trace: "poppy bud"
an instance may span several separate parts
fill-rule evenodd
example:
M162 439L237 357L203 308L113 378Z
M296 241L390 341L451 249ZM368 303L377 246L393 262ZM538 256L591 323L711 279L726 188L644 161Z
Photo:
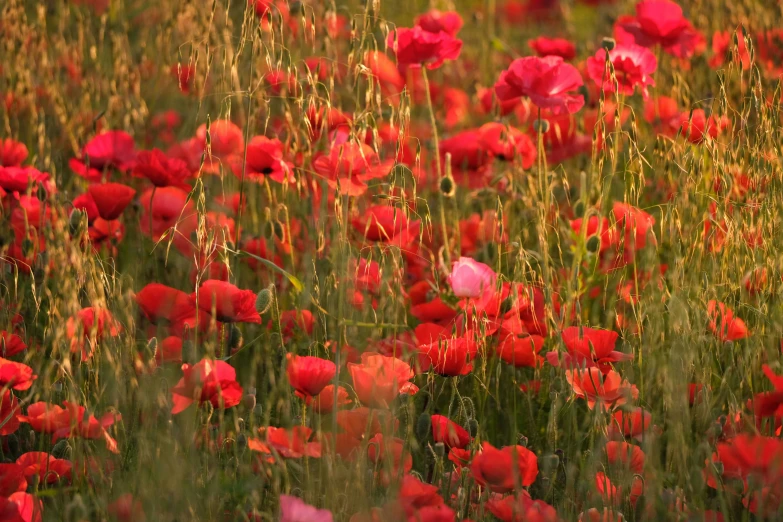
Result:
M434 451L436 455L438 458L442 458L445 454L445 447L444 443L440 442L439 442L434 445Z
M471 437L476 437L478 432L479 425L477 421L474 419L469 419L467 423L466 428Z
M15 456L19 456L21 454L19 441L15 434L11 434L6 438L11 455Z
M545 133L549 131L550 125L548 120L544 119L536 119L533 123L533 129L537 132Z
M604 38L603 38L601 43L601 47L607 51L612 51L616 46L616 41L612 38L606 37Z
M247 438L244 434L240 433L237 437L237 448L241 451L243 451L247 446Z
M518 438L518 445L522 446L526 448L528 444L528 439L527 437L523 435L519 435Z
M256 408L256 388L248 388L247 392L244 396L242 400L243 405L246 409L251 411Z
M243 336L241 331L236 325L232 323L230 327L228 343L229 347L232 352L238 350L242 347L243 343Z
M417 421L416 429L416 433L418 440L422 440L426 438L430 432L432 420L430 415L425 412L422 412L419 417Z
M43 185L39 185L37 189L37 198L42 202L46 201L47 197L48 197L48 193L44 187Z
M157 350L158 342L156 337L153 337L148 340L147 347L147 352L150 354L155 354Z
M273 240L275 234L273 222L268 221L264 223L263 230L263 235L265 239L269 240Z
M600 238L596 235L592 235L594 236L589 237L586 243L586 247L587 251L594 254L598 252L600 248Z
M70 459L71 449L70 445L66 439L62 439L53 446L51 454L56 458L61 459Z
M558 455L553 454L541 458L542 467L544 470L551 471L555 469L560 464L560 459Z
M271 306L274 298L273 294L274 288L273 284L268 287L260 291L257 295L255 306L256 310L259 314L263 314L267 312Z
M283 224L278 220L273 221L273 232L275 237L280 240L283 240L285 236Z
M440 189L443 196L448 197L453 197L455 193L455 182L451 176L444 176L440 181Z

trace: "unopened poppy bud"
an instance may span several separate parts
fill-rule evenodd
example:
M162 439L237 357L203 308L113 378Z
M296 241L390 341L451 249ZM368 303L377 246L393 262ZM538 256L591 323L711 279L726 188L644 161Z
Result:
M560 464L560 459L558 455L552 454L542 458L542 468L546 470L554 470Z
M550 125L548 120L544 119L536 119L533 123L533 129L537 132L545 133L549 131Z
M455 193L455 182L451 176L444 176L440 181L440 189L442 194L446 197L453 197Z
M33 253L34 245L32 241L28 238L24 238L22 242L22 250L25 256L28 257L32 255Z
M243 396L242 403L245 408L250 411L254 410L256 407L256 392L255 388L249 388L247 393Z
M519 435L517 441L518 441L518 445L525 447L527 447L528 443L528 439L527 437L523 435Z
M477 423L479 422L474 419L469 419L466 425L466 428L471 437L476 437L478 433L479 424Z
M733 347L733 341L729 340L728 340L724 342L724 349L729 350L731 350Z
M263 314L267 312L271 306L274 298L273 293L274 285L270 285L270 286L260 291L257 295L255 306L256 310L259 314Z
M241 433L237 436L237 447L240 451L244 450L247 446L247 436Z
M442 458L445 454L445 447L444 443L440 442L439 442L434 445L434 451L438 458Z
M273 222L273 230L275 237L279 240L283 240L285 237L285 230L283 224L279 221L277 220Z
M157 337L153 337L148 340L147 347L147 349L148 353L153 354L156 352L158 344Z
M66 455L70 453L71 449L69 444L66 439L62 439L53 446L51 453L53 457L60 459L67 458Z
M15 456L19 456L21 454L19 440L15 434L11 434L6 438L11 455Z
M715 422L717 423L713 424L710 431L712 436L717 438L718 437L723 433L723 426L719 423Z
M43 185L39 185L37 189L37 198L42 202L46 201L47 197L48 197L48 193Z
M601 47L607 51L612 51L616 46L616 41L612 38L608 37L604 37L601 43Z
M586 248L588 252L593 253L597 253L600 248L600 240L597 236L593 235L587 239Z
M238 350L242 347L243 343L243 336L241 331L236 325L232 323L229 332L229 337L228 341L229 347L232 352Z
M267 221L264 225L263 230L263 235L266 239L271 240L273 239L275 235L274 224L271 222Z
M427 412L422 412L419 416L416 427L416 433L418 440L422 440L428 437L431 427L431 417Z

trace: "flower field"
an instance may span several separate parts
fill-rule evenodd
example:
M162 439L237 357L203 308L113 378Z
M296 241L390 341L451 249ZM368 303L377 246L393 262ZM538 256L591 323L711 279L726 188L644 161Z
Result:
M471 522L774 521L783 519L783 7L773 0L52 0L4 0L0 15L0 522L67 521Z

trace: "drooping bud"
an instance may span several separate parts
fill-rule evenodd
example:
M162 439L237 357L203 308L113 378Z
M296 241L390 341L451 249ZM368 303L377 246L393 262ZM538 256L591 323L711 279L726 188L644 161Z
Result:
M263 314L267 312L271 306L274 298L274 285L272 284L264 289L260 291L257 295L255 306L258 313Z

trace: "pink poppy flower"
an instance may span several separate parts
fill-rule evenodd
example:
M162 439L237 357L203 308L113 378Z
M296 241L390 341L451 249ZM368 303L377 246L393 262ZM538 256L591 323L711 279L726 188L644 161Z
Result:
M495 86L495 90L498 100L503 101L526 96L539 108L551 110L553 114L559 114L564 111L572 114L580 110L584 104L584 97L580 94L569 94L583 85L583 80L577 69L573 66L564 62L561 56L548 56L546 57L524 57L513 61L507 70L502 72Z
M497 274L487 265L476 261L471 258L461 256L459 260L453 263L451 274L448 277L448 281L451 286L454 293L457 297L474 298L480 297L484 292L494 288L497 278Z
M654 54L647 48L633 44L617 45L617 46L609 52L609 59L614 69L614 79L606 70L606 51L602 49L598 50L594 56L587 59L587 70L590 77L596 84L602 85L605 92L615 92L615 79L617 83L617 90L623 95L633 95L635 88L639 86L645 99L649 98L648 86L655 86L654 81L651 76L657 67L657 60Z

